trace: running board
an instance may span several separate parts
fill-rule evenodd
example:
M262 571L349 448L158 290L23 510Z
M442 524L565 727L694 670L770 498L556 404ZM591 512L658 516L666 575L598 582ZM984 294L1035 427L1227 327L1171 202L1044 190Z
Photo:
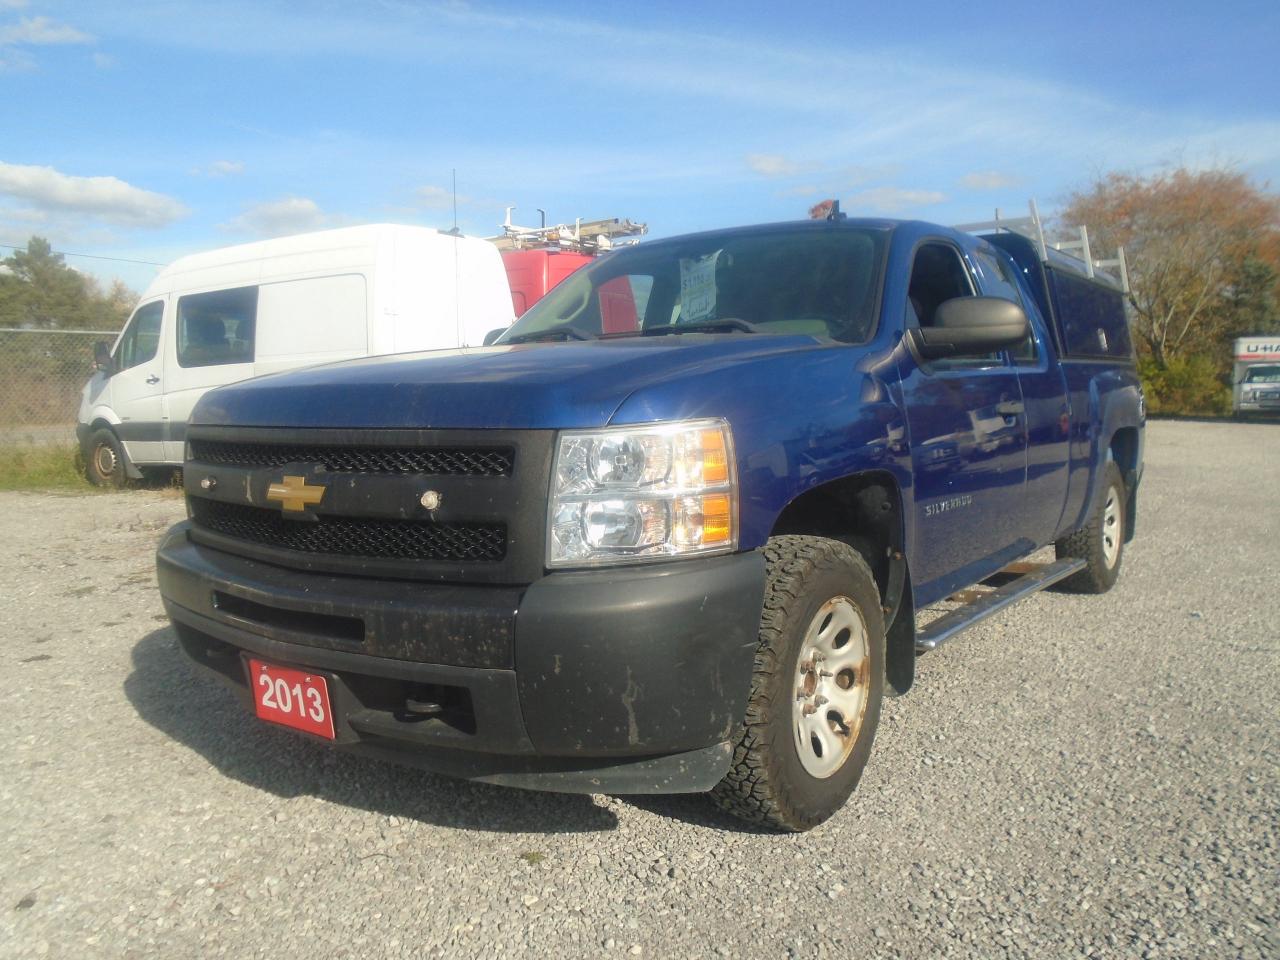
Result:
M920 653L933 650L959 633L1024 598L1056 583L1084 568L1087 562L1082 559L1063 559L1044 564L1024 562L1012 564L995 575L1016 574L1016 578L989 591L979 593L975 590L962 591L958 596L964 598L964 605L937 618L920 630L916 636L916 652Z

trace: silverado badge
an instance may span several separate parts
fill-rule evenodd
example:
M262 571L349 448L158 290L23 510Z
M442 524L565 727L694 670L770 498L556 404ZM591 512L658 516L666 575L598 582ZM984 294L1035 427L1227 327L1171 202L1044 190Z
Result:
M285 475L280 482L270 484L267 491L267 500L280 501L285 512L300 512L321 502L325 492L325 487L321 485L308 485L304 476Z

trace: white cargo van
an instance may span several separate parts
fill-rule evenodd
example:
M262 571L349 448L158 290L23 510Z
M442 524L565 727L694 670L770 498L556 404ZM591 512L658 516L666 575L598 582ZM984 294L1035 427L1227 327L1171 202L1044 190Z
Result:
M489 241L412 226L372 225L331 230L229 247L182 258L159 273L107 355L106 344L99 345L99 369L83 390L77 433L91 481L119 485L150 467L174 467L182 463L186 420L199 397L213 387L285 369L363 356L479 345L487 332L509 325L514 319L510 290L500 253Z

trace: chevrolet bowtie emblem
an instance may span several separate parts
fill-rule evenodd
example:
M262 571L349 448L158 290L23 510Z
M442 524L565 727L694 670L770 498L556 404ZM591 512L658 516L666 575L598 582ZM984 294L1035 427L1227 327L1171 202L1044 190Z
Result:
M308 485L305 478L301 476L285 475L280 482L270 484L267 491L267 500L280 501L284 511L301 512L309 506L317 505L322 501L326 488L321 485Z

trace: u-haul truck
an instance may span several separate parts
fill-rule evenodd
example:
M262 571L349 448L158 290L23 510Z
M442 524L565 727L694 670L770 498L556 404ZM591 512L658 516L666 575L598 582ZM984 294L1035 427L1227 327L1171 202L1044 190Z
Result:
M1237 414L1272 412L1280 413L1280 335L1259 335L1235 339L1234 344L1233 395L1233 411Z

